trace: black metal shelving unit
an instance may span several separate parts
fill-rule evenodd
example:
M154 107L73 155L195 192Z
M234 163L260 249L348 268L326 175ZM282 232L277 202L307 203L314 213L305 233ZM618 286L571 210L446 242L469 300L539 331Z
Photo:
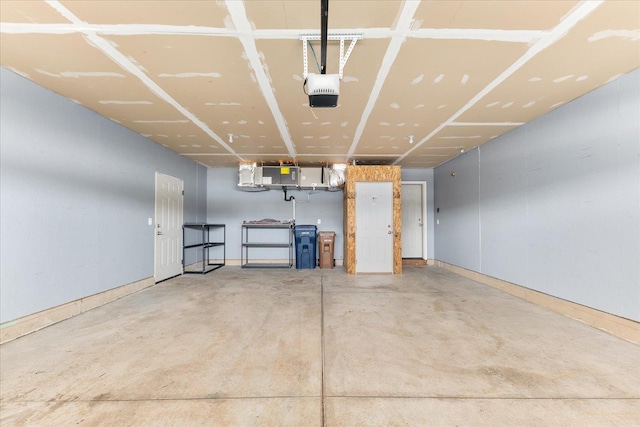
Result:
M226 224L194 223L183 223L183 274L205 274L220 268L226 264L226 250L225 246L226 236ZM200 270L185 270L186 251L189 249L201 249L202 253L202 266ZM186 245L186 231L190 229L201 231L201 237L200 242ZM222 262L210 263L209 250L216 247L222 247ZM222 228L223 236L222 241L211 241L211 230Z
M267 223L263 224L249 223L244 223L242 229L241 268L291 268L293 265L293 223ZM249 258L249 248L271 248L288 249L288 263L283 263L250 262ZM259 229L266 230L282 229L287 230L288 240L279 242L254 242L250 241L249 232L251 229L255 230Z

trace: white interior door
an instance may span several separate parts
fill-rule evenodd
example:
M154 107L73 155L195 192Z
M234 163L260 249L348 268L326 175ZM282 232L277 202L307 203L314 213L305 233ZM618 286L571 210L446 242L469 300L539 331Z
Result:
M424 200L423 195L424 191L424 187L423 183L402 183L402 193L401 197L402 209L402 258L419 258L424 259L424 222Z
M182 235L183 213L183 180L156 172L155 217L155 280L158 282L182 273Z
M393 186L393 182L356 182L356 273L393 273Z

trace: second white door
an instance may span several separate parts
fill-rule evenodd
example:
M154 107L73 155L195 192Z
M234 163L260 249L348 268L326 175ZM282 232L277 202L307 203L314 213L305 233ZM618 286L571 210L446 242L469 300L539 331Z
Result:
M423 185L420 183L402 183L402 193L401 197L402 209L402 258L417 258L424 259L424 227L423 208L424 204L423 197Z
M356 273L393 273L393 244L394 240L393 207L393 182L356 182L356 195L355 199L356 207Z

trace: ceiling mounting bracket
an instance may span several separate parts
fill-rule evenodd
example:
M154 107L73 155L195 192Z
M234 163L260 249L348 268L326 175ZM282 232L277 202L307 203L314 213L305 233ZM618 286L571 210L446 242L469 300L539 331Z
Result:
M339 78L342 79L344 68L350 55L354 48L357 41L363 38L363 33L335 33L327 35L327 41L339 41L340 44ZM303 78L307 79L308 73L308 60L307 56L308 50L308 42L320 40L321 38L320 34L301 34L299 37L302 42L303 48L303 64L304 68L303 73ZM345 40L350 40L351 42L345 54Z

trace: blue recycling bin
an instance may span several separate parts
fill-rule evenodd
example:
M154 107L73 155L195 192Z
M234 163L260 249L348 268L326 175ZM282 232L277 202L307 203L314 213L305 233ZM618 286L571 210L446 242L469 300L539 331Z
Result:
M316 266L316 241L317 227L314 225L296 225L294 229L296 254L296 269L314 269Z

